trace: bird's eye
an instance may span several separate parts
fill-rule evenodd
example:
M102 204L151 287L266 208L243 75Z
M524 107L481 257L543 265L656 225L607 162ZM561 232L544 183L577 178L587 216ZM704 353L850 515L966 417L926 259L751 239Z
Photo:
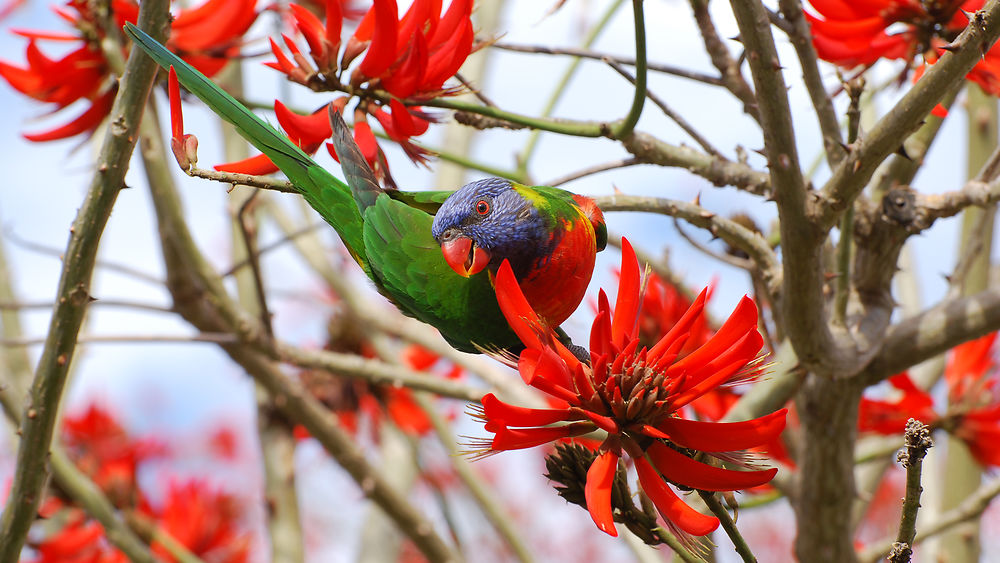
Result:
M483 216L487 215L490 211L490 203L484 200L480 200L475 204L475 209L478 214Z

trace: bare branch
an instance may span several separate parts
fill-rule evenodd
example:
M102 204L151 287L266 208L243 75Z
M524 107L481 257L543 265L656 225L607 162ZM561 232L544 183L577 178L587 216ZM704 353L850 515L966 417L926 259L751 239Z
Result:
M863 385L871 385L944 352L957 345L1000 329L1000 288L991 288L971 296L949 299L918 315L903 320L889 328L880 351L859 375Z
M622 57L581 48L563 47L558 48L533 45L529 46L501 43L497 43L492 46L502 50L517 52L562 55L566 55L602 61L612 61L622 65L635 66L636 62L634 57ZM669 74L713 85L723 85L722 79L702 73L664 64L647 63L648 70Z
M781 283L781 268L773 251L761 235L737 223L705 209L696 204L661 198L617 194L594 198L603 211L638 211L659 213L682 219L696 226L707 230L733 246L746 252L760 270L771 292L775 292Z

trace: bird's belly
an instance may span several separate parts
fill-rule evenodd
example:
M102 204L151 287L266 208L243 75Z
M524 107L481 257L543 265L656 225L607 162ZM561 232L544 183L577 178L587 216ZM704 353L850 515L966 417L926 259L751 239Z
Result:
M592 276L595 262L596 246L593 230L579 225L565 233L553 252L547 257L536 262L536 267L518 282L526 298L534 310L553 327L557 327L573 313L583 299Z

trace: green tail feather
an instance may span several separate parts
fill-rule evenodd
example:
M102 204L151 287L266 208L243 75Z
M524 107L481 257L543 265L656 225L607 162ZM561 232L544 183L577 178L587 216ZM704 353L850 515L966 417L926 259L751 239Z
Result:
M358 206L367 207L377 196L380 190L377 183L358 183L354 191L319 165L272 126L265 122L196 69L179 58L139 28L127 22L124 29L129 37L163 68L173 66L180 83L199 98L221 117L233 125L244 138L272 160L286 175L293 185L338 233L348 249L367 273L371 272L363 241L363 222ZM359 166L355 160L360 159L360 166L368 167L355 147L356 154L340 156L346 173L352 175Z

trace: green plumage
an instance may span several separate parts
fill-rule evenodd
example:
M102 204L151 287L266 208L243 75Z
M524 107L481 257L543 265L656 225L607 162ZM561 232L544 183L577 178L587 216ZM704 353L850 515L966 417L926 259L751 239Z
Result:
M280 133L203 75L132 24L126 24L125 33L163 68L173 66L181 84L237 129L244 138L271 159L285 174L310 205L336 230L348 249L379 290L407 314L436 327L451 345L462 351L478 352L480 348L517 349L522 345L501 314L488 274L484 272L465 278L455 275L443 257L439 245L431 235L432 216L450 192L402 192L382 190L339 116L334 114L334 141L348 185L329 173Z

